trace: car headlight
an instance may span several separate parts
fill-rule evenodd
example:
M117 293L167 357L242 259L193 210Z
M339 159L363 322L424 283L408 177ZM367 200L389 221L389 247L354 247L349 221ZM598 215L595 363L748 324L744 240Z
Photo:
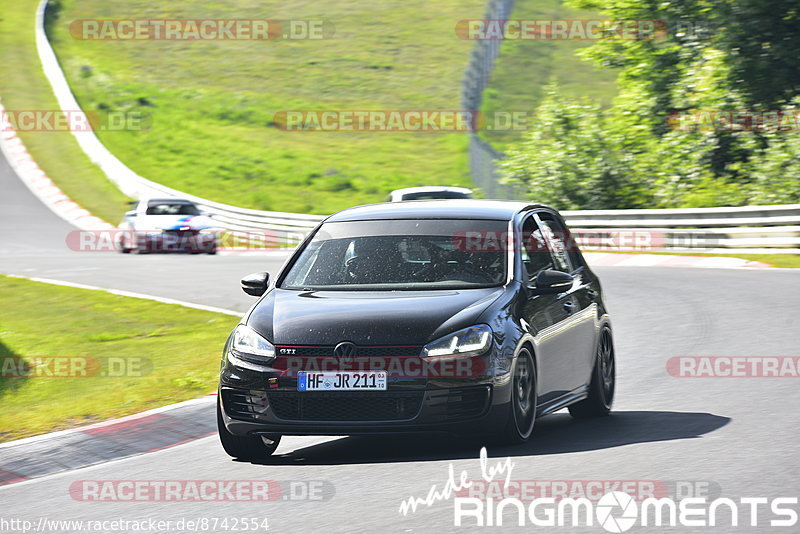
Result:
M231 353L235 358L255 363L266 364L272 362L275 358L275 346L265 339L254 330L246 325L240 324L236 328L233 333L230 348Z
M487 352L491 346L492 340L492 329L487 325L478 325L466 328L436 340L426 345L422 350L422 357L465 357L478 356Z

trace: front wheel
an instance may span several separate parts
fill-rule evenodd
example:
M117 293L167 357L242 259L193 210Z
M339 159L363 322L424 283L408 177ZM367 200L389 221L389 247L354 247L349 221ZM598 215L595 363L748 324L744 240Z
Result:
M257 436L247 436L243 437L232 434L225 427L219 402L218 400L217 405L217 418L218 432L222 446L226 453L232 457L244 460L257 460L265 458L274 453L280 443L281 435Z
M527 348L523 348L518 355L514 367L511 396L509 417L502 441L511 444L523 443L529 440L532 434L536 416L537 405L536 370L532 355Z
M615 377L616 369L614 352L610 328L606 326L601 333L596 352L596 357L588 397L581 401L568 407L570 414L576 418L588 418L605 416L609 414L613 403L615 388Z
M119 239L118 240L118 249L121 253L126 254L130 253L132 249L126 242L124 235L120 235Z

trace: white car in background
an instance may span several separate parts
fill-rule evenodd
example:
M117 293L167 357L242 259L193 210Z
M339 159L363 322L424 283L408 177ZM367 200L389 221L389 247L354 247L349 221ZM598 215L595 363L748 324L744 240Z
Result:
M473 198L473 192L471 189L459 187L433 186L427 186L423 187L412 187L395 190L391 192L387 201L390 202L396 202L414 200L431 200L454 199L469 199Z
M179 198L150 198L132 202L133 209L127 212L119 227L121 231L118 240L119 250L123 253L134 251L138 253L157 252L183 252L215 254L217 250L217 242L221 229L215 225L209 214L202 212L192 201Z

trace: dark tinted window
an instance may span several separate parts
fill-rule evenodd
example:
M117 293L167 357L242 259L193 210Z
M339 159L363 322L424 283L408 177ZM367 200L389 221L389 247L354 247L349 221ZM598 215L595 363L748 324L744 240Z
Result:
M467 199L472 198L472 195L468 193L449 191L441 191L437 192L428 192L406 193L402 196L403 200L425 200L448 199Z
M553 268L553 261L547 245L541 232L533 217L529 216L523 224L521 239L521 259L526 272L528 280L531 282L538 272L544 269L549 269Z
M576 246L573 241L570 234L564 226L552 215L548 213L539 213L538 215L542 225L542 230L549 242L556 269L565 272L571 272L580 265L579 257L576 252Z
M468 288L500 285L506 282L507 248L505 244L508 222L502 221L433 220L382 220L378 221L337 222L324 224L298 256L280 286L289 289L401 290Z
M147 215L199 215L200 213L196 206L192 203L186 202L150 201L148 205L146 212Z

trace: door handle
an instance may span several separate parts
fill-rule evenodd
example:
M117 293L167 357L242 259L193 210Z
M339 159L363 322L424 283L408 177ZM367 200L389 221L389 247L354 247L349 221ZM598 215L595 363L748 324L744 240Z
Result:
M565 301L563 305L564 309L568 312L571 313L574 311L577 306L573 301Z

